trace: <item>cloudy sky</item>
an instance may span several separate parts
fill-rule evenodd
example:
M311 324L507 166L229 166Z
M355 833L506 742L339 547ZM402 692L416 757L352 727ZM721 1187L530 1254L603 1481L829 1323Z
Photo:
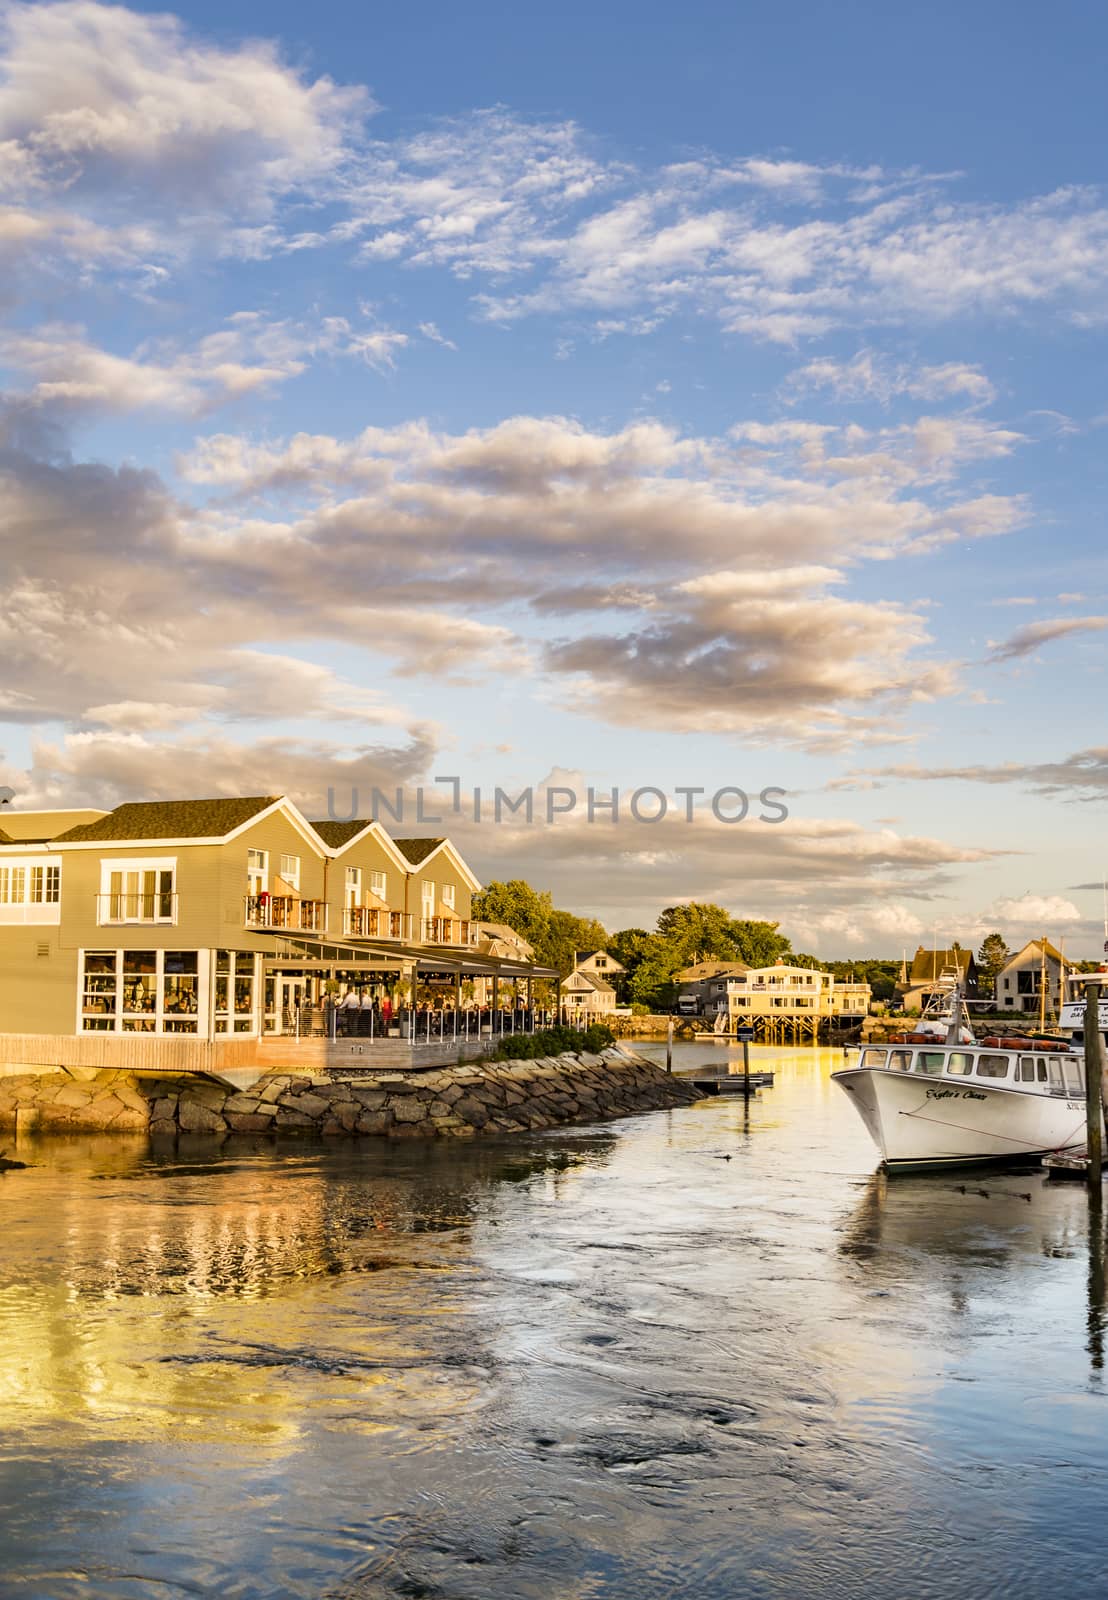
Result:
M505 1L395 8L198 3L178 13L91 3L0 3L0 544L4 565L1 776L22 807L284 789L315 816L379 785L439 788L450 828L482 877L522 875L614 927L652 922L660 906L693 896L780 920L797 945L829 955L889 952L998 927L1013 942L1047 930L1077 955L1099 950L1108 751L1105 741L1108 220L1101 74L1108 24L1089 6L939 3L909 14L873 0L842 7L570 0L546 13ZM473 819L472 790L535 791L536 818ZM646 786L671 796L662 822L634 821L626 797ZM753 797L745 822L720 822L707 802L726 785ZM787 821L761 822L756 795L770 785L786 792ZM587 808L588 788L624 797L620 821ZM548 791L573 790L580 804L546 824Z

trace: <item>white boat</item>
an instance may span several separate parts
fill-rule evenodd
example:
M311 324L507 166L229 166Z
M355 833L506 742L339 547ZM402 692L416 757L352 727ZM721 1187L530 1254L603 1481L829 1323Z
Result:
M833 1080L848 1094L890 1170L1040 1158L1044 1154L1083 1149L1086 1133L1083 1056L1074 1049L1037 1048L1033 1045L943 1043L929 1041L861 1047L855 1064L833 1074Z

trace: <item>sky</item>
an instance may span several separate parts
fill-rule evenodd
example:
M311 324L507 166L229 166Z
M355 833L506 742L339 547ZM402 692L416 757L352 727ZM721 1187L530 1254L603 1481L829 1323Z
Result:
M891 954L999 930L1013 946L1046 932L1077 957L1101 951L1108 756L1102 717L1108 614L1103 525L1108 475L1108 214L1102 82L1108 18L1095 6L814 4L473 6L194 5L176 12L65 0L0 6L0 544L3 573L0 777L22 809L228 793L289 793L309 815L366 813L374 789L406 792L403 832L449 831L483 880L521 876L611 928L652 925L661 907L694 898L779 922L798 948L830 956ZM492 803L531 793L534 817Z

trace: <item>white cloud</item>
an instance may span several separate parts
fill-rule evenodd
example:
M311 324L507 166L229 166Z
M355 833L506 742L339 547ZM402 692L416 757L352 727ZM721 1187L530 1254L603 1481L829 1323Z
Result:
M1032 654L1043 645L1081 633L1101 632L1108 628L1108 616L1087 616L1083 617L1048 619L1023 625L1002 641L989 641L989 662L1000 663L1020 659Z

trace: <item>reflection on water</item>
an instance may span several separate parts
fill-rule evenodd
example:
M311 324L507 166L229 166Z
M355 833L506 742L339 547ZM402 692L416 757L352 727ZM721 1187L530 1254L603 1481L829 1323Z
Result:
M1078 1186L1046 1185L1037 1172L885 1180L847 1100L828 1080L836 1052L755 1051L777 1068L777 1086L750 1103L723 1098L618 1124L459 1147L207 1146L152 1153L143 1139L23 1142L34 1169L0 1179L6 1240L0 1277L0 1593L48 1600L189 1595L527 1600L540 1597L918 1596L1102 1594L1098 1527L1108 1455L1104 1418L1105 1224ZM721 1058L719 1047L686 1047L683 1059Z

